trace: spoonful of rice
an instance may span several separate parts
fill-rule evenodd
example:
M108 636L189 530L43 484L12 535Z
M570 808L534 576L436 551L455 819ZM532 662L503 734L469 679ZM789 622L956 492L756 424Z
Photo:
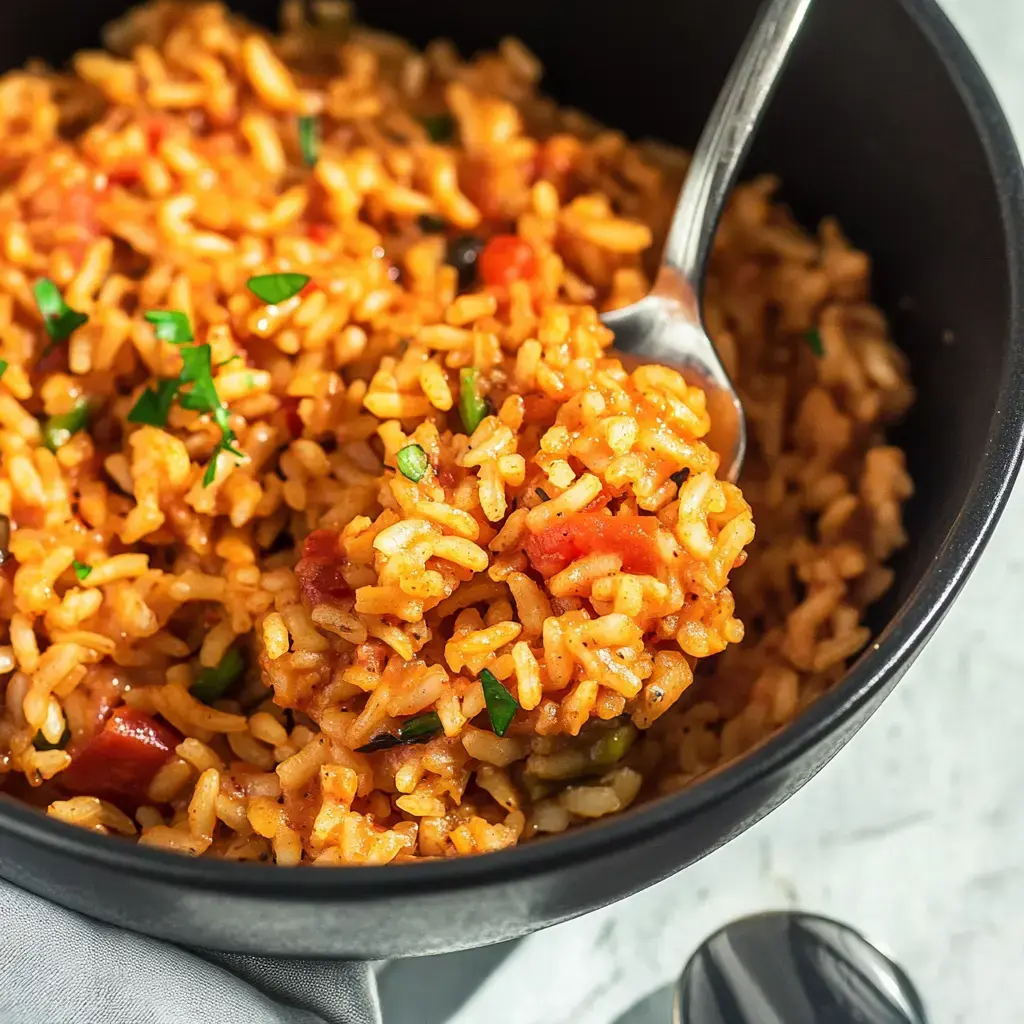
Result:
M604 323L615 333L616 349L636 359L677 366L689 382L705 390L712 427L707 442L722 458L720 475L734 482L739 475L746 449L746 423L741 401L704 327L701 310L700 291L715 232L724 204L812 0L766 0L733 66L696 147L672 221L659 272L650 294L636 303L603 316Z

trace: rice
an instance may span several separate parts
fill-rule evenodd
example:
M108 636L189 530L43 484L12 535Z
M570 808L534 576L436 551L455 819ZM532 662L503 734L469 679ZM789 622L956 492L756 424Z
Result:
M282 35L267 35L215 4L155 0L109 28L106 51L78 54L67 73L35 68L0 78L0 517L5 547L0 580L0 785L69 824L196 856L334 867L486 853L603 817L690 783L759 743L836 682L870 637L864 612L893 582L888 560L906 540L900 513L913 488L902 455L883 435L913 401L905 363L868 295L869 261L827 220L813 236L794 224L767 177L737 188L718 233L706 284L706 322L748 411L752 441L741 487L719 479L705 396L671 367L622 367L599 316L646 293L687 160L661 143L635 143L541 97L537 59L517 40L465 62L445 43L418 52L403 41L353 25L344 6L330 25L306 24L303 4L286 3ZM260 296L255 279L300 274L297 286ZM49 281L59 298L55 309L38 298Z

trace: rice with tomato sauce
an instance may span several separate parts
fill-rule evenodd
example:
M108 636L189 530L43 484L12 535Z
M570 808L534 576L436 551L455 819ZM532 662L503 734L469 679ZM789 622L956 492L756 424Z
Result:
M78 54L66 72L33 66L0 79L0 550L1 785L67 823L190 854L286 864L373 864L492 851L572 827L683 786L760 742L836 681L869 637L863 613L893 582L888 559L904 541L900 508L912 490L901 453L882 433L913 400L904 361L868 295L869 263L828 220L813 236L794 224L766 178L738 188L720 229L706 287L706 322L747 406L753 442L741 489L719 478L704 395L667 367L620 365L598 315L645 295L687 157L658 143L635 143L539 96L539 64L516 40L466 62L444 41L419 52L399 39L353 26L342 4L286 5L281 35L268 35L214 5L156 1L109 28L105 50Z

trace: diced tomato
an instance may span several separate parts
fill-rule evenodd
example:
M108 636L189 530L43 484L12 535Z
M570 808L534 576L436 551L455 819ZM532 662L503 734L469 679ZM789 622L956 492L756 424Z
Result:
M72 750L72 764L58 777L61 783L70 793L87 794L136 805L145 801L148 788L157 771L172 757L181 737L172 729L140 711L128 706L121 706L112 713L101 731L77 751Z
M285 424L290 434L294 439L302 436L304 425L298 410L299 406L299 399L294 397L287 397L282 400L281 407L285 417Z
M311 607L328 602L335 602L351 595L352 591L344 577L342 569L345 560L338 547L338 533L331 530L316 530L307 537L303 546L303 554L296 567L295 571L304 600Z
M165 121L155 118L150 118L146 124L145 129L148 151L155 156L167 133L168 127Z
M310 280L299 293L300 298L304 299L315 292L320 290L320 286L314 280Z
M126 163L111 170L107 175L107 179L108 185L115 185L129 188L138 183L140 179L140 170L137 165Z
M314 222L307 225L306 232L308 238L320 244L326 243L332 231L332 225L321 222Z
M525 551L533 567L546 577L561 571L576 559L591 553L615 553L622 557L624 571L641 574L656 574L658 563L656 539L659 528L658 520L653 516L610 516L600 511L585 511L567 517L562 521L528 537L525 543Z
M303 558L310 558L322 560L340 558L338 543L339 535L336 531L328 529L319 529L312 532L306 537L303 547Z
M528 242L514 235L499 235L490 239L484 247L479 256L479 270L481 278L486 285L493 287L506 287L514 281L532 279L537 273L537 262L533 248Z

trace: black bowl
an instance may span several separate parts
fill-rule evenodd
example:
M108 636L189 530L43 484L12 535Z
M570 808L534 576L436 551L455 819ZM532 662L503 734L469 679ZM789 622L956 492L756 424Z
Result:
M932 0L829 0L816 5L747 167L781 173L787 199L806 222L836 212L856 243L874 256L876 295L893 318L897 338L909 354L920 398L896 440L906 447L918 491L907 516L911 543L898 563L898 586L877 612L877 640L834 689L768 744L689 790L588 829L480 859L346 870L281 869L184 859L70 829L10 800L0 801L0 875L38 894L120 926L194 945L253 953L377 957L437 952L510 938L611 903L672 874L725 843L791 795L855 733L908 668L966 581L1005 503L1021 457L1024 366L1024 183L1017 150L997 103L971 55ZM364 18L421 40L447 34L467 49L494 43L503 34L518 34L544 58L553 94L631 132L692 144L753 14L756 0L686 3L640 0L579 5L537 0L492 5L475 0L364 0ZM55 60L94 42L101 21L125 7L115 0L37 0L10 6L0 16L0 63L11 67L38 53ZM271 18L275 0L239 4L255 17Z

